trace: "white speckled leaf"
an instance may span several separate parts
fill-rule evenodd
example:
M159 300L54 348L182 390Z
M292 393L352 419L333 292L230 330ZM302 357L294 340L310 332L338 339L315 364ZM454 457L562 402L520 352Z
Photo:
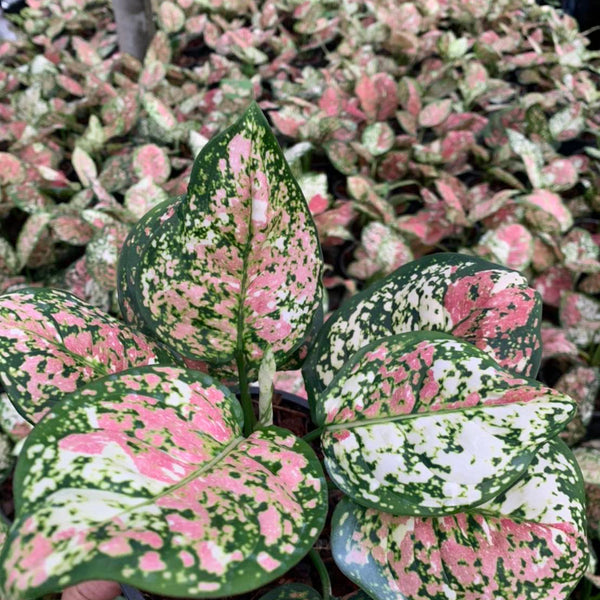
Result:
M442 253L424 257L405 265L349 300L322 327L302 369L310 401L329 384L336 373L356 351L376 339L399 333L418 330L443 331L470 342L491 355L500 365L517 373L535 378L541 359L540 331L542 306L539 296L529 286L526 278L518 273L478 258L457 254Z
M541 444L554 437L575 414L577 405L571 398L530 379L518 378L500 367L485 353L470 344L443 333L417 332L388 337L367 346L354 355L318 399L315 422L325 427L321 438L326 467L334 483L356 502L395 514L440 516L476 506L498 495L523 474Z
M8 395L21 414L31 422L37 422L52 405L91 380L135 366L162 361L175 362L170 353L131 329L121 321L86 303L66 291L44 288L34 288L3 295L0 299L0 378Z
M107 377L82 388L52 410L28 438L21 453L14 480L16 517L0 559L0 580L3 598L35 598L81 581L110 578L165 596L214 597L234 595L254 589L282 575L308 551L323 528L327 511L326 487L321 465L310 447L286 430L270 426L242 438L242 411L236 398L227 389L202 373L173 367L141 367Z
M126 318L169 344L185 357L204 361L224 373L235 374L240 358L254 375L266 347L271 345L278 366L282 367L302 344L310 330L321 303L322 287L320 282L322 263L317 233L305 200L260 109L254 103L237 123L210 141L196 159L186 197L165 203L149 212L133 229L120 260L121 306Z
M522 479L496 499L472 511L438 518L395 516L343 500L335 510L332 525L332 550L335 561L343 572L377 600L405 600L494 599L565 600L585 571L588 560L585 519L585 505L581 477L572 454L562 442L555 440L540 447Z

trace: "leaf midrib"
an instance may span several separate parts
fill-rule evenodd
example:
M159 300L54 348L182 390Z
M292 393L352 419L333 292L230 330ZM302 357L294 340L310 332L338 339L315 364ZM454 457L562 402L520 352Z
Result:
M111 523L117 518L138 510L143 507L155 504L158 499L168 496L176 490L186 486L190 482L201 477L208 472L223 459L234 451L246 438L242 436L237 436L232 439L224 448L211 459L182 479L178 482L164 489L160 492L142 500L142 501L123 510L117 514L112 515L105 520L92 523L92 527L101 528ZM122 492L115 491L113 493L130 497L129 495ZM70 488L80 490L97 489L95 486L94 488ZM38 501L33 501L34 505ZM136 438L136 441L141 441Z
M468 415L477 411L483 411L484 409L502 406L525 406L540 401L539 399L535 401L523 402L513 402L505 404L485 405L486 404L462 408L444 409L422 413L415 412L382 418L358 420L344 423L323 424L323 431L336 431L357 428L363 426L375 425L405 421L409 421L421 417L426 417L458 413L465 413ZM570 404L573 408L574 403ZM565 404L568 402L561 401ZM558 398L557 401L561 402Z

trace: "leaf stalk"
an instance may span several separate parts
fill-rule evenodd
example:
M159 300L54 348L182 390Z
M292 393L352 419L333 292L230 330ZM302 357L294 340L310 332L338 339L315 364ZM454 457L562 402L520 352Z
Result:
M330 600L331 596L331 583L328 571L322 559L317 551L313 548L309 551L308 555L320 578L322 591L322 600Z
M240 395L240 400L244 416L244 426L243 430L246 437L250 435L254 430L256 423L256 417L253 410L251 393L250 392L250 386L247 374L246 361L243 352L236 352L236 358Z

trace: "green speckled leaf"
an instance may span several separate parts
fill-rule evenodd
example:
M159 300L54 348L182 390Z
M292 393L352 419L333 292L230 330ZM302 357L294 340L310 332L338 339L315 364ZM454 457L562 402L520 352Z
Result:
M326 487L321 465L310 447L286 430L270 426L243 438L241 407L233 394L205 374L173 367L143 367L118 373L92 383L71 395L40 422L23 447L14 478L16 517L0 560L0 580L3 598L34 598L85 580L110 578L162 595L201 597L229 596L252 590L282 575L308 551L323 528L327 510Z
M411 600L488 599L565 600L585 571L588 560L583 490L580 474L572 455L562 442L555 440L540 447L523 478L498 498L470 512L435 518L395 516L343 500L335 510L332 525L332 550L335 561L343 572L377 600Z
M254 375L266 347L271 345L279 368L301 346L313 323L313 318L321 303L322 289L320 280L322 264L317 232L305 200L260 109L254 103L238 122L207 144L196 159L186 197L165 203L152 210L134 227L119 263L122 308L125 318L168 343L185 357L204 361L227 374L237 374L236 363L240 358Z
M322 600L321 596L315 589L303 584L294 583L290 584L285 584L271 590L262 596L261 596L259 600Z
M445 253L428 256L404 265L388 276L353 297L324 324L319 333L303 368L308 393L311 400L329 384L336 373L356 351L376 339L403 332L423 330L448 332L456 337L470 342L491 355L500 365L519 374L535 377L541 360L540 328L541 324L541 302L536 292L530 288L525 277L516 272L475 257Z
M86 303L69 293L61 290L36 288L0 296L0 378L9 396L21 414L31 422L37 422L51 405L91 380L135 366L160 362L174 362L171 354L131 329L119 320Z
M556 436L576 412L576 404L571 398L530 379L518 378L500 367L484 352L447 334L430 332L400 334L377 341L355 354L318 399L315 422L325 426L321 438L326 467L334 483L358 503L395 514L437 516L476 506L498 495L524 473L539 445Z

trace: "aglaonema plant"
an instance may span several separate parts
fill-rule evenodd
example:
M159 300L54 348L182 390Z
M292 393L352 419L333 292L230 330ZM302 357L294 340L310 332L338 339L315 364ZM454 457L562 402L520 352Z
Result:
M255 590L276 579L309 553L323 582L321 593L296 583L269 590L264 599L328 598L331 592L325 567L313 545L322 534L328 510L327 479L313 447L319 437L329 482L344 493L332 517L331 550L340 569L373 599L565 599L584 572L588 561L582 478L572 454L556 436L577 410L572 399L533 380L540 362L541 301L518 273L466 255L439 254L408 264L348 302L322 326L321 256L316 230L304 198L259 107L253 103L237 123L211 140L196 158L187 194L154 207L134 226L121 253L118 278L124 324L62 291L31 289L0 296L0 351L2 383L20 413L35 426L22 448L14 476L15 516L0 557L1 596L9 600L36 598L82 581L107 578L171 597L222 597ZM262 391L270 389L275 370L302 364L315 428L302 439L270 422L269 394L262 393L256 415L248 385L258 377ZM227 386L239 388L239 398Z

